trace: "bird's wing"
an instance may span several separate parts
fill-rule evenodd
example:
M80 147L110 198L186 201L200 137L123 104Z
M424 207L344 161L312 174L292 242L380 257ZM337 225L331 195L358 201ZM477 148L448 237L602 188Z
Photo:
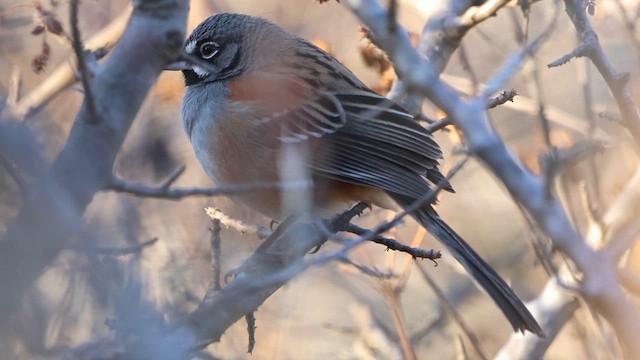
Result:
M281 143L308 145L313 148L308 165L314 175L355 184L379 188L389 192L415 197L423 196L429 189L428 179L434 184L445 179L437 169L438 161L442 156L441 150L431 135L401 107L390 100L373 92L360 90L353 90L348 92L327 92L295 109L272 116L264 120L265 124L264 130L278 128L277 136ZM449 184L445 183L445 189L452 190ZM274 122L280 126L274 127Z

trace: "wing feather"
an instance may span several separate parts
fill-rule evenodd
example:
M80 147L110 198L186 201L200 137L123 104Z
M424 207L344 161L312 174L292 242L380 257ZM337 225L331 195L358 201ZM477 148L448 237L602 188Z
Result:
M430 189L429 182L437 183L445 179L438 169L438 159L442 159L442 152L430 133L399 105L373 92L361 90L353 90L349 92L324 92L316 98L295 109L283 112L268 119L262 123L273 129L273 123L279 124L278 140L283 143L292 144L307 144L314 147L308 164L313 174L325 178L343 181L354 184L380 188L386 191L418 198ZM445 189L452 191L448 183L445 183Z

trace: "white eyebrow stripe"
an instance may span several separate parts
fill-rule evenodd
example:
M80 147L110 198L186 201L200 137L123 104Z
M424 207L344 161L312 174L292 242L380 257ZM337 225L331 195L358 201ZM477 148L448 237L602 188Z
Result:
M208 76L209 76L209 72L203 68L199 66L193 66L192 70L196 73L199 77L204 78Z
M192 41L188 43L185 47L185 52L189 54L193 54L196 46L197 42L196 40L192 40Z

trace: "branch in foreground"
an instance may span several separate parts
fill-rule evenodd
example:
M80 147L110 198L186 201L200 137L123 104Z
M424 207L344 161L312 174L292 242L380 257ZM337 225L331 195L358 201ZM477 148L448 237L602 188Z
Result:
M109 185L109 189L141 197L149 197L163 199L178 200L190 196L214 196L229 195L250 192L256 192L277 189L303 189L312 185L308 182L304 181L278 182L254 182L239 184L233 184L202 188L193 187L177 188L173 188L169 186L172 182L164 182L158 185L150 185L138 182L130 181L115 177L113 177Z
M0 324L8 319L20 305L26 292L66 245L66 241L80 233L82 228L82 215L96 193L107 187L115 159L131 125L148 91L164 68L180 50L186 25L187 0L139 0L124 35L93 80L95 106L101 111L103 121L97 124L90 124L86 107L81 108L74 122L66 144L49 169L45 170L29 190L18 215L9 226L0 243L0 282L5 287L0 294Z
M547 198L544 193L545 181L526 170L523 166L508 150L498 135L486 119L484 112L486 98L477 98L470 101L463 101L458 93L440 80L437 71L422 59L412 46L407 33L399 29L393 34L387 32L384 25L385 11L376 0L348 0L344 2L373 32L378 45L385 50L395 64L397 72L406 84L407 89L413 89L428 97L434 104L444 110L462 131L471 151L482 160L503 183L514 199L528 212L557 248L569 256L583 273L582 294L594 303L599 312L605 317L612 326L630 358L640 358L640 345L635 338L640 331L640 317L634 305L629 301L619 285L614 268L607 262L601 260L599 255L586 245L582 237L573 226L561 202L554 198ZM568 8L570 2L575 8L575 12L582 14L581 1L567 0ZM632 101L627 95L625 99Z
M154 354L162 354L163 351L180 357L195 356L210 343L218 341L224 332L239 319L256 310L263 302L288 281L310 267L323 265L329 262L343 259L356 247L371 240L380 234L399 224L403 218L428 202L432 202L450 178L460 170L469 158L465 157L451 169L447 177L442 180L431 191L415 201L389 221L383 222L356 239L345 239L332 234L350 222L352 218L360 214L369 206L365 203L358 203L351 209L337 216L330 223L317 222L316 226L299 223L287 224L283 233L266 247L259 247L243 264L235 279L220 291L208 291L198 308L186 317L171 324L163 323L150 325L146 333L150 334L151 338L144 338L113 348L118 352L117 356L124 357L134 354L144 354L145 347L150 340L157 345L154 349ZM302 258L311 250L325 242L329 237L338 239L344 243L338 250L325 255L318 255L306 261ZM96 347L113 343L107 340L96 342Z
M514 96L518 95L515 89L507 90L502 92L495 97L491 98L487 101L487 109L491 109L503 104L509 101L513 102ZM452 120L448 117L433 122L426 126L426 130L432 133L452 124Z
M357 216L369 206L364 203L360 203L344 213L335 217L329 224L318 222L317 227L296 223L291 226L267 249L270 254L281 254L275 260L273 256L265 256L265 248L253 253L243 264L241 273L226 287L218 292L208 294L197 309L188 316L185 323L174 333L180 334L171 338L181 342L170 347L185 348L185 344L194 334L197 339L195 345L187 345L195 353L212 342L218 341L226 329L246 314L255 310L270 296L287 281L311 266L317 266L346 257L352 249L397 225L401 219L427 202L432 201L447 181L441 181L436 188L416 201L388 222L383 222L356 239L339 239L345 242L340 249L327 255L317 256L308 261L302 261L303 257L312 249L323 243L329 237L336 237L333 232L349 223L353 217ZM466 162L467 157L452 168L447 179L456 174Z
M83 44L82 44L80 32L78 25L78 16L79 0L71 0L70 5L70 16L72 48L76 56L76 61L79 74L83 87L86 107L89 114L86 119L90 122L94 124L98 122L100 117L95 105L91 83L92 74L87 65L86 52Z
M521 359L542 359L547 350L565 324L573 315L579 304L575 297L570 294L558 283L558 279L555 277L548 282L543 290L538 297L527 305L546 332L547 338L541 338L527 334L512 335L509 340L500 350L494 359L498 360ZM562 273L566 273L567 268L563 268Z

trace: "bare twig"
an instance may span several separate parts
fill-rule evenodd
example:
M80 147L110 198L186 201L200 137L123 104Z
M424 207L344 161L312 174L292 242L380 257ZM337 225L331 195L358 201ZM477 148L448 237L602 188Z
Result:
M491 109L503 104L507 102L511 102L515 101L513 100L518 94L516 90L514 89L509 89L511 90L507 90L503 91L496 96L492 98L489 99L487 103L487 109Z
M432 250L427 250L415 247L412 247L399 242L397 240L378 235L369 240L371 241L385 246L389 249L406 253L410 255L415 259L426 259L435 260L441 258L441 254L440 251ZM350 223L344 228L339 228L338 230L349 232L361 236L369 231L356 225Z
M220 224L233 229L243 234L256 234L259 238L264 239L270 236L272 232L268 229L264 227L253 225L248 224L240 220L235 219L228 216L218 209L209 207L205 209L208 216L212 218L212 220L216 220L220 222Z
M587 46L581 44L569 53L564 55L556 60L553 61L547 65L548 68L552 68L561 66L567 63L573 59L582 57L587 56L588 50Z
M220 236L221 228L221 221L218 219L212 218L212 226L210 229L211 234L210 241L211 250L212 274L212 291L219 291L221 288L221 240Z
M75 72L71 63L67 61L65 61L34 89L27 94L21 97L15 106L5 109L9 114L20 119L30 116L42 108L54 98L54 97L73 84L76 78ZM95 35L85 43L85 48L89 51L94 51L104 48L112 48L118 41L123 34L127 24L131 16L132 9L128 8L106 27Z
M387 300L388 303L391 310L391 314L404 356L405 359L412 360L417 360L416 355L407 332L405 317L400 304L400 299L399 297L401 289L396 286L391 281L384 281L381 285L383 294Z
M481 159L503 183L515 200L523 206L558 249L567 254L584 274L581 290L583 294L595 304L598 310L614 328L621 342L625 344L627 353L631 358L640 357L640 345L635 340L635 334L640 333L640 317L634 306L626 297L617 281L615 272L607 262L603 262L595 252L586 245L581 235L577 232L559 200L545 198L543 181L525 169L522 165L509 151L486 119L483 112L486 102L484 97L463 101L458 93L439 79L436 69L425 62L412 46L406 33L401 31L389 35L384 26L385 10L374 0L346 0L345 4L364 22L374 35L377 44L387 52L404 84L404 90L413 90L426 96L437 106L447 113L464 135L470 151ZM566 0L570 15L576 19L584 16L580 1ZM503 71L490 82L489 88L494 88L508 79L509 71ZM626 98L632 106L631 99L622 87ZM626 109L622 112L632 108L635 115L635 105ZM509 64L502 68L514 68ZM512 60L510 64L519 64Z
M97 124L100 120L100 115L96 107L93 95L93 91L91 85L91 79L93 75L88 68L86 60L86 51L82 43L78 22L78 14L79 0L70 0L70 19L71 29L72 47L76 56L77 66L84 91L85 103L88 112L87 121L91 124Z
M93 80L95 104L110 103L109 111L102 114L104 121L94 125L88 125L86 112L80 112L75 120L65 145L51 166L40 174L17 215L9 226L0 243L0 282L6 286L0 294L0 322L4 322L22 302L23 296L64 247L66 241L81 232L83 213L95 194L107 187L115 159L131 125L147 93L166 64L174 60L171 55L179 52L184 34L187 9L187 0L137 0L135 13L126 33ZM34 104L23 98L19 102L27 101L28 109Z
M424 279L433 291L441 305L442 305L446 312L459 327L467 340L468 340L473 347L475 352L479 358L484 360L488 359L483 350L477 337L473 331L467 326L465 321L455 308L447 299L443 292L423 267L422 265L416 262L416 266Z
M453 176L454 176L462 169L470 158L466 156L451 168L446 177L427 193L415 200L392 218L388 221L382 222L366 232L362 234L356 239L346 239L337 235L332 232L340 228L340 223L333 229L327 227L325 223L319 222L317 224L319 228L327 238L335 239L344 243L343 248L337 254L341 252L344 256L355 247L367 241L370 241L380 234L390 230L399 224L403 218L409 215L420 208L425 204L433 202L439 193Z
M506 61L498 72L485 84L485 88L480 95L479 98L487 98L496 92L506 84L511 77L519 70L525 60L537 51L540 46L546 41L555 29L559 15L559 9L557 6L550 24L546 28L538 37L523 47L520 51L513 55Z
M614 0L614 2L619 11L622 18L629 38L633 44L634 48L635 48L636 56L640 56L640 39L638 38L636 28L637 28L636 23L631 17L624 4L619 0Z
M152 238L152 239L145 241L141 243L119 248L112 247L94 246L83 246L78 249L85 251L90 251L95 253L99 255L118 256L123 256L140 253L141 251L157 242L158 238Z
M14 164L4 153L0 151L0 164L4 169L13 179L17 185L20 191L23 196L26 194L28 181L27 180L20 171L16 168Z
M633 137L637 145L640 144L640 115L631 95L627 89L627 84L629 77L629 73L622 73L618 72L603 50L600 44L597 36L584 9L584 4L582 0L565 0L565 5L569 16L576 29L580 41L578 48L585 47L584 54L588 57L598 70L606 82L622 114L625 125Z
M470 6L462 15L455 17L450 17L444 27L449 32L455 32L457 36L462 37L467 30L493 16L495 16L498 10L506 5L510 0L490 0L484 2L479 6Z
M255 346L256 341L255 339L256 321L254 312L251 312L245 315L245 319L247 326L248 339L247 348L247 353L251 354L252 353Z
M503 104L509 101L513 102L514 96L518 95L515 89L507 90L500 93L495 97L491 98L487 101L487 109L491 109ZM447 117L433 122L426 126L427 131L432 133L436 131L440 130L447 126L452 124L451 119Z
M176 173L158 185L150 185L133 181L125 180L114 176L109 187L112 190L122 192L141 197L148 197L162 199L178 200L190 196L217 196L251 192L257 192L276 189L303 189L309 187L310 183L303 181L281 182L256 182L240 184L232 184L203 188L190 187L180 188L172 188L171 185L180 174Z
M351 266L355 268L364 274L378 279L390 279L398 277L393 273L380 271L374 268L371 268L361 264L355 262L348 257L342 257L337 260L340 262Z
M432 123L425 127L428 132L433 133L442 129L452 124L452 122L450 118L446 117L436 121Z
M318 266L346 257L351 250L395 226L406 216L424 204L432 201L446 182L442 181L430 192L417 200L389 221L383 222L356 239L339 239L344 242L342 248L324 255L319 255L305 262L301 259L310 250L327 240L327 236L335 237L332 232L342 227L366 208L367 204L359 203L350 210L335 217L329 224L318 223L322 232L313 231L303 224L295 224L287 229L270 248L273 254L277 249L287 249L286 256L278 260L271 258L265 259L264 251L257 252L244 262L239 276L222 290L214 294L207 295L196 311L189 315L189 327L195 331L198 340L191 350L196 351L217 340L230 325L247 313L255 310L261 303L287 281L312 266ZM449 178L455 175L469 158L465 157L448 174ZM229 311L219 311L222 307Z

